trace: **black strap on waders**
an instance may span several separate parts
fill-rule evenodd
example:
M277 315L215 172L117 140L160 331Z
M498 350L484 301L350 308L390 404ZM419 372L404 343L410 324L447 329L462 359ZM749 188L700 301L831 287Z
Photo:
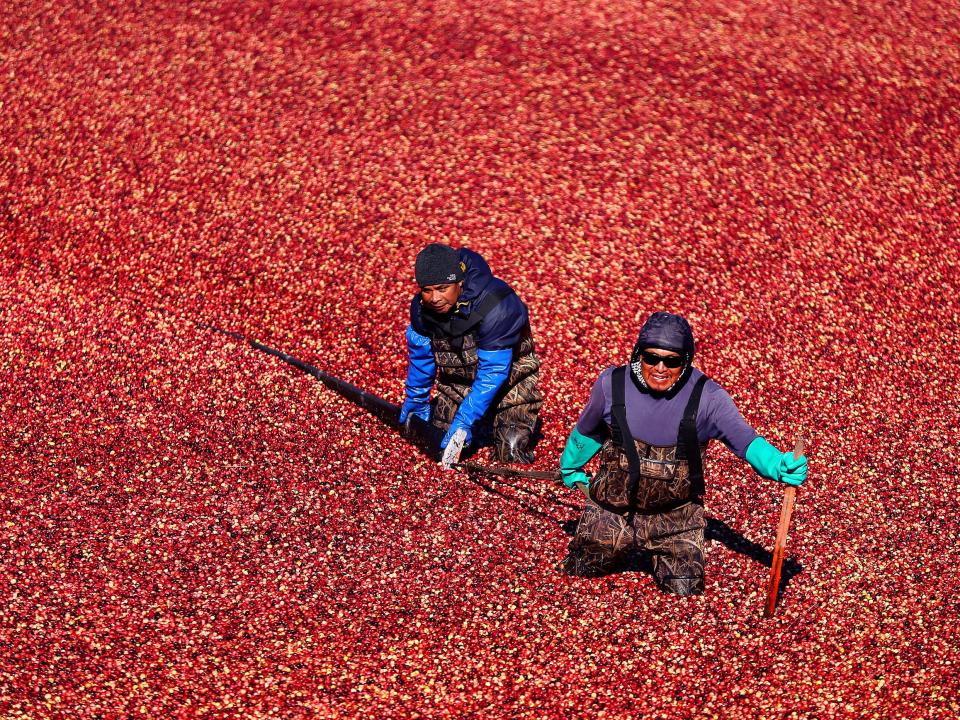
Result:
M628 366L620 366L613 371L612 378L612 426L613 442L623 450L627 457L629 474L628 511L627 524L631 523L635 512L636 500L639 487L640 462L635 443L627 423L625 403L626 375Z
M463 317L456 311L452 312L449 317L441 321L432 313L421 305L421 319L425 327L433 338L448 338L457 349L462 348L462 338L477 327L490 312L505 298L515 292L510 288L506 286L489 293L482 300L471 312L468 317Z
M614 370L612 376L612 398L613 440L623 451L627 457L630 484L627 523L632 522L636 509L636 501L639 488L640 462L635 443L627 424L625 403L626 373L629 366L621 366ZM677 460L686 459L688 466L688 476L691 488L691 501L700 502L704 493L704 483L702 463L696 425L696 421L703 389L708 379L704 374L696 383L684 411L678 434Z
M702 459L696 424L697 416L704 386L709 378L703 374L694 386L691 396L686 406L678 434L677 449L677 459L686 460L688 468L688 478L691 490L691 499L695 502L701 503L705 490Z

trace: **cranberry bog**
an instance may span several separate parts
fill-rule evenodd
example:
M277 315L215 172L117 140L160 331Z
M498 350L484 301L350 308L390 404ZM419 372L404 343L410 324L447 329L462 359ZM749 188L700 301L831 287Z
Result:
M0 418L0 718L339 717L947 718L960 715L958 564L958 189L960 185L960 10L956 2L523 1L405 2L38 2L27 0L0 9ZM805 437L811 477L796 497L777 615L763 619L766 584L783 491L717 445L707 455L707 593L687 600L663 595L642 567L594 580L558 573L582 498L542 480L447 473L387 426L300 371L208 326L256 338L395 403L402 399L406 325L416 251L431 240L478 249L529 305L547 399L535 470L551 470L600 369L624 362L644 317L659 308L687 315L698 338L697 364L727 388L750 423L783 450Z

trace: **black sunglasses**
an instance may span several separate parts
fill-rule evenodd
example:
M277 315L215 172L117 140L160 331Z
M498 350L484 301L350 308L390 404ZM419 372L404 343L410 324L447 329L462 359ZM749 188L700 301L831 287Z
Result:
M673 356L664 356L645 350L641 352L640 356L643 363L651 366L655 366L662 362L668 368L677 368L683 365L685 361L685 357L681 355Z

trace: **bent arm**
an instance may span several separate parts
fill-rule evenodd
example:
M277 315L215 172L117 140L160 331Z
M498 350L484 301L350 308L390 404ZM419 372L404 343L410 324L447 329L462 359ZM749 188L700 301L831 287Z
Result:
M487 350L479 349L478 353L479 361L477 375L468 394L460 405L454 417L450 428L441 442L441 447L445 448L450 439L456 431L462 429L466 431L468 444L472 438L472 427L486 413L499 390L508 379L513 353L511 349L495 350Z
M399 421L403 424L411 412L425 420L429 420L430 409L429 408L430 392L436 372L436 365L429 339L415 331L412 326L408 326L406 332L408 355L408 367L405 388L405 399L401 409Z

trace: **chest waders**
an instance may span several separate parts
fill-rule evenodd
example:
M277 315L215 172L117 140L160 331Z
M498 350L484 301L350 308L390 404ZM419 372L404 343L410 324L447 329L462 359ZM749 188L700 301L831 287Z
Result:
M611 436L601 450L600 468L590 485L591 500L586 504L562 567L569 575L594 576L613 572L628 554L643 549L652 556L653 574L663 591L682 596L701 594L704 587L703 547L705 526L702 502L704 490L702 462L706 445L697 441L696 418L706 376L697 381L683 414L676 446L656 446L633 439L626 420L625 401L626 366L613 372L613 387Z
M627 365L616 369L612 375L612 413L611 436L601 450L600 469L590 485L590 499L607 511L622 515L662 513L692 502L701 504L704 492L703 461L706 445L699 443L696 431L696 419L704 386L708 378L703 375L695 385L681 420L676 445L656 446L634 439L630 434L626 418L625 397Z
M489 410L474 429L475 444L494 442L496 459L503 462L532 462L532 454L527 449L537 421L537 415L544 401L538 387L540 362L534 351L534 343L528 323L521 331L519 341L514 347L508 378L491 403ZM484 318L512 291L504 289L490 294L466 317L454 313L442 321L424 309L420 315L429 335L438 373L431 423L445 431L450 427L457 410L476 379L479 365L477 333Z

